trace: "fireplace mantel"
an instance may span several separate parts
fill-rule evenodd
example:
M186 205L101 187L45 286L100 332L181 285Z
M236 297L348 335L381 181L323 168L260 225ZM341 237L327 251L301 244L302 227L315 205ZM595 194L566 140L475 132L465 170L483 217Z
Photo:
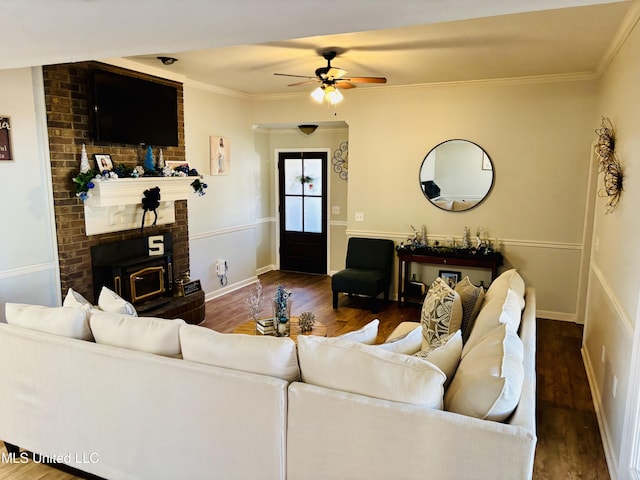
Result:
M95 182L95 186L91 191L92 196L84 202L86 235L90 235L141 228L143 210L141 204L144 191L157 186L160 190L160 206L157 210L158 216L156 224L161 225L175 222L174 201L187 199L192 191L191 183L198 177L142 177L136 178L113 179ZM148 212L145 218L145 225L152 225L154 218L153 212Z

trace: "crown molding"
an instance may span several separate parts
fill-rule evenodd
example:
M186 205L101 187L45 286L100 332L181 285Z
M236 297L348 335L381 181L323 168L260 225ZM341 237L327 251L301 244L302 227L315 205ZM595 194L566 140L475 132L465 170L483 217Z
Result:
M608 47L596 70L598 76L601 76L613 60L640 19L640 2L632 2L628 12Z

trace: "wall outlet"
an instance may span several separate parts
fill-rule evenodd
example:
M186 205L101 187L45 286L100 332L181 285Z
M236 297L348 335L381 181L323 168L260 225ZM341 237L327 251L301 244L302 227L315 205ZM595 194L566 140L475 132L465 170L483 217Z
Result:
M360 222L364 221L364 213L362 212L356 212L355 215L355 221L359 221Z
M604 365L605 362L606 356L606 349L604 345L602 345L601 357L601 361Z
M616 397L617 389L617 376L615 375L613 376L612 385L612 395L614 399Z
M596 236L594 240L594 248L597 253L599 246L599 238Z
M332 206L331 211L332 214L335 215L339 215L340 213L340 206Z

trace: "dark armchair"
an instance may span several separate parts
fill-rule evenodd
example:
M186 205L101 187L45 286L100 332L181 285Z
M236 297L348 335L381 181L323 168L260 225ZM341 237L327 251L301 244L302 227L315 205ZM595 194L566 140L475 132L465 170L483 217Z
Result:
M380 293L384 293L384 299L388 302L391 280L394 250L394 244L392 240L363 238L354 237L349 239L346 260L346 268L332 275L333 309L337 308L339 292L377 297Z

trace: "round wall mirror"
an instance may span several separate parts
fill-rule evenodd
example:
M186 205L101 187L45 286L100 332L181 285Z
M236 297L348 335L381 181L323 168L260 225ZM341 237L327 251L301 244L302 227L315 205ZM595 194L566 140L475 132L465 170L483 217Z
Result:
M480 204L488 195L492 189L494 178L493 164L488 154L480 146L467 140L453 139L441 143L435 147L427 154L422 163L419 174L420 188L427 199L438 208L449 211L465 211L473 208Z

